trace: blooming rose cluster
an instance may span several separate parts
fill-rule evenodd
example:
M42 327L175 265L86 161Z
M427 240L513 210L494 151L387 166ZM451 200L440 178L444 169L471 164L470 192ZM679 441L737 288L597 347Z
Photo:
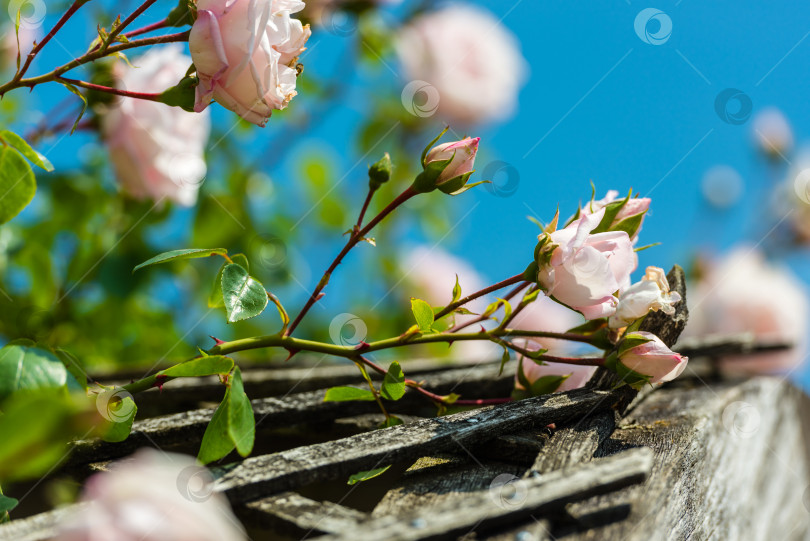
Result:
M251 123L264 127L273 110L284 109L296 93L297 61L311 33L308 25L304 26L299 20L291 18L291 14L301 11L306 6L302 0L197 0L197 18L192 27L189 39L189 47L199 80L196 90L195 111L203 111L213 99Z

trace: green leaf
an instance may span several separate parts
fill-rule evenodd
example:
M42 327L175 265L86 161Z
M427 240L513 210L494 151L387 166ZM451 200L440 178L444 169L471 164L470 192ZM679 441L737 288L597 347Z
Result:
M213 255L223 255L227 253L227 250L223 248L215 248L213 249L183 249L170 251L159 254L138 265L133 269L133 273L147 266L180 260L207 257Z
M411 306L414 317L420 332L427 333L432 332L432 325L434 321L434 313L430 305L426 302L420 299L415 298L411 298Z
M511 315L512 311L512 309L511 305L508 300L507 300L499 298L496 300L501 301L504 307L504 314L503 318L504 320L508 319Z
M367 471L362 471L352 475L350 477L347 484L353 485L359 482L363 482L376 477L382 474L392 466L391 465Z
M328 389L324 397L324 401L334 401L338 402L343 401L374 401L375 399L374 394L369 390L352 387L342 386L339 386Z
M245 392L239 367L234 367L229 384L224 397L214 414L204 434L198 458L202 463L206 464L225 457L235 448L240 455L244 457L251 453L255 439L255 420L251 403Z
M16 499L0 494L0 514L7 513L15 508L19 503Z
M381 429L399 425L404 424L401 419L393 415L389 415L389 417L382 422L377 428Z
M640 228L646 211L626 218L611 227L611 231L625 231L632 238L634 237Z
M205 464L221 459L230 453L235 448L234 444L229 435L228 422L228 391L226 391L226 395L215 411L204 433L197 459L202 463Z
M399 362L393 361L390 366L384 377L380 392L381 396L386 399L394 401L398 400L404 396L406 389L405 378Z
M0 138L34 164L46 171L50 172L54 170L53 166L49 160L43 155L34 149L21 137L15 133L8 130L2 130L0 133Z
M0 417L0 483L40 477L53 468L53 466L67 457L70 449L68 441L87 436L89 418L86 414L77 412L76 404L65 392L50 390L38 390L14 395L2 404L3 413Z
M619 345L618 352L620 356L627 351L631 349L649 342L653 340L636 334L626 334L625 336Z
M72 93L81 99L82 103L82 108L71 129L71 136L75 131L80 121L87 109L88 103L86 97L74 86L70 84L65 82L59 81L64 86Z
M235 366L229 394L229 407L228 411L229 417L228 423L229 433L238 453L243 457L249 455L252 450L255 438L255 419L251 403L245 392L240 369Z
M137 406L132 396L125 392L119 393L113 391L111 396L106 405L107 417L108 420L107 429L103 431L102 440L110 442L120 442L125 440L129 436L137 411Z
M170 377L187 377L206 376L220 374L228 374L234 367L234 363L232 359L222 356L205 356L205 357L193 359L168 368L159 372L158 375Z
M0 151L0 224L8 222L23 210L34 197L36 190L36 180L30 165L16 150L10 147L3 147Z
M237 264L229 264L223 269L222 278L222 289L228 324L257 316L265 310L269 301L266 290L262 284L250 276L245 268Z
M68 372L62 361L50 352L27 344L29 342L20 342L7 345L0 350L0 400L5 399L17 390L27 390L66 387L68 380Z
M455 314L456 313L464 315L479 315L475 313L464 307L459 307L454 310Z
M550 375L546 376L542 376L530 385L531 396L537 396L554 393L570 375L565 375L561 376L557 375Z
M452 291L452 299L451 304L454 303L460 299L462 291L459 283L459 279L457 273L455 276L455 284Z
M580 325L566 331L566 333L588 335L598 331L607 327L608 323L608 318L600 318L587 321Z
M63 363L70 375L67 379L67 387L69 391L80 390L86 392L88 388L87 381L87 376L85 371L75 356L65 350L57 349L53 352Z
M213 288L208 300L208 307L211 308L224 307L224 301L222 293L222 274L225 268L229 263L226 261L219 270L214 281ZM249 270L249 263L247 257L242 253L231 256L232 263L239 264L247 270Z

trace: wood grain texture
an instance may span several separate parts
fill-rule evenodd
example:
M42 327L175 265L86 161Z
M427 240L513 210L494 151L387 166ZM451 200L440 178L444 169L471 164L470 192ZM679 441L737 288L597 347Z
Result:
M469 493L461 506L456 500L434 505L403 515L389 515L372 520L352 531L340 535L322 537L322 541L377 541L383 539L390 541L410 541L455 539L460 536L504 528L530 519L533 515L564 507L567 503L641 482L647 478L652 464L652 453L646 449L633 449L595 462L564 470L558 470L536 478L515 481L486 490Z
M570 392L534 398L431 419L424 419L408 425L402 425L321 444L311 445L273 454L249 458L227 470L216 483L217 490L225 492L232 501L245 501L313 482L349 476L354 473L380 467L385 465L486 442L500 435L531 427L566 422L596 410L611 408L616 398L614 394L604 391L575 390Z
M627 448L646 446L655 452L653 472L647 484L593 501L594 506L612 502L633 501L633 510L628 520L604 527L573 534L564 538L586 540L609 539L643 540L659 538L703 540L708 539L773 540L806 539L810 533L810 514L806 492L810 485L808 412L810 403L806 395L788 383L772 378L758 378L741 383L706 386L664 388L651 395L634 409L598 451L597 455L608 455Z

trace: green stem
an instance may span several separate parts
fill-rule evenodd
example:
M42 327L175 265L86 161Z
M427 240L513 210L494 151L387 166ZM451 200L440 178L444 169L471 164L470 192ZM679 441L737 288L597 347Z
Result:
M448 305L435 315L434 319L438 320L444 316L452 312L457 308L462 306L475 299L513 284L524 281L523 273L514 276L476 292Z

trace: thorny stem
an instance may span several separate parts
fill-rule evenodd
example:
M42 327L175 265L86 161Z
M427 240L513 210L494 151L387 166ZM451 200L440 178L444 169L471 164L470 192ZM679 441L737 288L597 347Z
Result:
M434 318L436 320L452 312L457 308L462 306L473 300L508 286L524 281L523 273L521 273L516 275L483 289L446 306L446 307L437 313Z
M130 38L140 35L148 33L152 31L161 29L167 27L169 24L168 18L155 23L130 31L124 34L125 37Z
M465 328L490 319L490 316L481 315L466 322L457 324L448 330L449 333L455 333ZM527 284L523 283L520 283L503 297L503 299L508 301L525 288Z
M286 333L288 335L292 334L307 313L320 297L323 290L329 282L331 275L351 249L356 245L381 221L398 207L418 193L410 187L409 187L392 201L376 216L365 226L354 231L351 235L345 246L332 262L325 272L304 306L293 321Z
M105 41L100 48L103 52L110 44L114 42L117 36L140 15L153 4L158 0L145 0L144 3L135 10L123 21L114 29L110 33Z
M12 82L20 81L30 66L35 57L56 34L62 27L75 13L83 5L90 0L75 0L65 13L61 16L59 20L49 32L28 54L25 61L12 80Z
M22 79L18 76L0 87L0 97L10 90L22 87L32 88L39 84L56 80L64 73L77 67L117 52L144 46L166 43L187 41L191 30L183 32L155 37L145 38L111 46L103 50L99 49L87 53L55 69L51 72L38 76Z
M105 86L87 82L81 80L71 79L59 76L54 79L58 82L65 82L70 84L76 86L110 94L150 101L154 101L159 102L161 94L157 93L146 93L130 91Z

